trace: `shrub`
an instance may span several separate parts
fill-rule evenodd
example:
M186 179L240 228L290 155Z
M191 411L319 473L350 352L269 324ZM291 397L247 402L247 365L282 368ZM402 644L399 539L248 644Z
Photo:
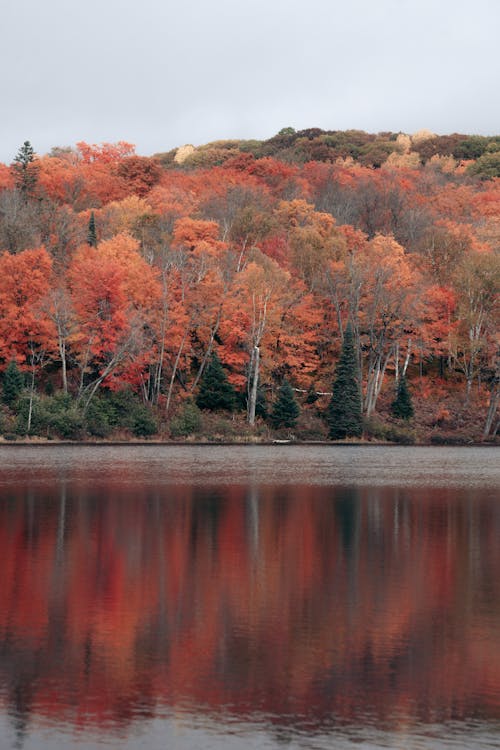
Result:
M156 421L148 408L143 405L136 409L136 410L132 427L133 434L138 437L148 437L157 433L158 429Z
M113 428L116 424L116 413L109 399L105 398L94 398L88 408L86 416L86 424L88 432L92 435L98 437L105 438L112 432Z
M82 439L85 431L85 421L83 415L69 395L61 392L50 396L39 397L35 396L32 403L31 423L29 434L50 437L52 433L61 438L75 440ZM23 395L19 400L16 427L17 434L24 435L28 432L29 405L29 395Z
M199 430L201 426L201 414L200 410L190 398L184 404L180 412L170 421L170 432L173 437L179 437L191 435Z
M51 415L49 426L58 436L64 439L74 440L78 440L83 438L85 430L85 421L81 412L73 405L71 408L64 411L57 412Z
M93 399L87 411L86 422L90 434L100 437L107 437L114 429L121 428L129 430L137 437L147 437L157 433L157 423L149 407L143 404L135 393L129 389L108 393L104 393L99 397Z
M371 418L364 421L364 431L366 436L372 438L391 442L399 444L405 444L410 445L415 443L415 434L413 430L407 428L384 423L374 418Z
M465 445L469 444L473 442L471 438L463 435L459 435L447 433L439 433L431 435L430 441L432 445Z

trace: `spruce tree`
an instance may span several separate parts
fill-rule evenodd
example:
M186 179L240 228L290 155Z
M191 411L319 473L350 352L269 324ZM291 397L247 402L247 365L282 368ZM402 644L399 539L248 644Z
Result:
M287 427L295 427L299 414L299 407L295 398L294 392L289 382L285 379L278 393L278 398L274 403L271 418L271 422L274 428Z
M97 247L97 236L96 231L95 216L92 210L88 225L87 240L87 244L93 247Z
M2 380L3 396L3 400L7 405L11 406L15 403L21 392L24 386L24 378L15 361L11 361L4 372Z
M196 398L196 405L201 409L214 411L219 410L226 410L231 411L235 408L236 396L233 386L229 382L226 375L219 358L215 351L211 357L203 373L198 394Z
M348 437L361 437L363 428L362 423L362 410L359 369L357 355L352 328L349 322L345 332L341 355L337 365L333 389L333 394L327 412L327 420L329 427L329 437L334 440L339 440Z
M395 400L391 403L391 409L394 416L400 419L408 420L412 418L414 413L411 396L407 383L406 377L403 374L398 381L397 392Z
M11 166L14 173L14 177L16 185L25 198L31 197L35 190L38 180L38 165L35 161L35 153L31 144L29 141L25 141L23 145L19 150Z

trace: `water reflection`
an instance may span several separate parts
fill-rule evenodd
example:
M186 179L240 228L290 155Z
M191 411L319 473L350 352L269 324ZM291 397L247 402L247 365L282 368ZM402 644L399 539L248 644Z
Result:
M164 716L207 716L223 728L240 721L265 725L278 745L298 736L324 736L340 727L372 726L374 731L447 722L500 720L500 507L487 489L437 489L239 485L163 487L132 485L122 472L95 486L72 480L33 487L20 476L0 502L0 701L21 744L33 720L68 724L73 732L126 733L129 726Z

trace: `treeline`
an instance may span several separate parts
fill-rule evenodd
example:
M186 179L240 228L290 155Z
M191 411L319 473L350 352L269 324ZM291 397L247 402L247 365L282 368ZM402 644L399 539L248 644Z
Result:
M287 126L269 140L221 140L197 147L188 146L155 155L166 168L178 168L180 164L185 169L219 166L238 157L243 164L245 157L258 159L272 157L291 164L304 164L311 161L334 163L339 159L350 159L363 166L378 168L385 164L389 167L415 167L445 157L457 167L460 162L471 175L476 175L483 179L500 177L500 136L486 136L459 134L437 135L423 129L412 136L401 133L385 132L373 134L358 130L338 131L326 131L319 128L311 128L297 131Z
M4 390L0 429L9 438L22 434L74 438L117 436L210 437L217 439L369 437L403 441L468 441L497 435L499 402L498 309L500 226L500 180L481 171L481 159L495 157L500 137L370 134L284 130L264 144L277 146L275 152L252 150L240 142L178 149L172 157L138 157L128 142L59 148L40 158L26 141L10 165L0 165L0 365ZM364 150L394 144L383 162L363 160ZM300 148L322 142L331 152L328 158ZM345 347L352 347L352 366L340 378ZM352 406L340 417L336 404ZM216 150L230 156L211 160Z

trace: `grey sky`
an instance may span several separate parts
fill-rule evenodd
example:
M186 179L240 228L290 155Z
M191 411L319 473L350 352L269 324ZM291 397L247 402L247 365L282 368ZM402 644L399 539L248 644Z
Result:
M81 140L92 142L126 140L136 144L138 153L149 154L187 143L198 144L221 138L267 138L285 126L333 129L359 128L372 132L387 130L412 132L425 127L439 133L461 132L491 134L500 132L500 55L499 50L500 0L291 0L111 0L0 0L0 105L0 160L10 162L24 140L29 139L38 153Z

